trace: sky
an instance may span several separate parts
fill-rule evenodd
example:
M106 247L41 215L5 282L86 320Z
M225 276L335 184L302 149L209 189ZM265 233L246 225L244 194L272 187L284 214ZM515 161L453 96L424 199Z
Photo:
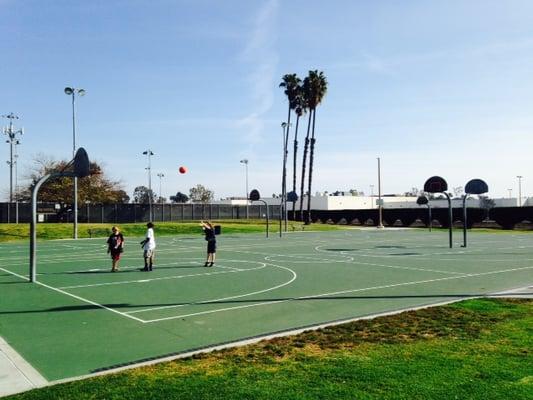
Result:
M215 199L246 195L246 168L239 160L248 159L249 189L257 188L264 197L281 192L282 156L282 122L286 120L288 104L280 84L282 75L293 72L304 78L311 69L325 72L329 89L316 114L316 151L312 192L356 189L369 194L377 191L377 157L381 158L382 192L395 195L421 187L429 176L441 175L452 189L476 177L488 182L491 197L518 197L518 175L522 175L522 196L533 194L533 175L529 170L533 143L533 2L526 0L373 1L353 0L111 0L0 0L0 114L16 113L16 127L25 129L18 150L18 173L21 186L36 157L72 158L72 103L62 90L67 86L86 89L86 96L76 99L77 145L86 148L90 159L102 164L108 177L119 181L131 197L134 187L148 184L146 149L152 150L152 189L167 198L201 183L215 192ZM4 162L0 174L0 198L9 199L9 166ZM9 144L3 144L0 156L9 161ZM186 174L177 173L180 166L189 168ZM302 140L297 164L301 165ZM299 132L305 134L305 120Z

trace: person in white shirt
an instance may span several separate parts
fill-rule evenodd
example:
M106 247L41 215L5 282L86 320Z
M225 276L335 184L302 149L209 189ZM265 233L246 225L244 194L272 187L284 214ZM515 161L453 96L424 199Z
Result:
M152 271L156 245L154 232L153 227L154 229L154 224L150 221L147 225L147 230L146 237L141 243L143 250L144 263L144 267L141 271Z

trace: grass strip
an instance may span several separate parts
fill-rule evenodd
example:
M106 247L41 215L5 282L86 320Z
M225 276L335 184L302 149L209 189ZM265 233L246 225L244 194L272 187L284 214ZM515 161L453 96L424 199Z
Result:
M531 399L533 394L533 301L512 299L475 299L449 305L401 313L397 315L364 320L281 338L263 341L257 344L199 355L192 357L30 391L6 399L195 399L344 399Z
M143 236L146 232L146 223L107 224L81 223L78 226L78 238L103 237L110 235L112 226L118 225L125 236ZM214 225L221 225L223 234L240 233L260 233L265 232L266 228L265 222L261 220L213 220ZM177 235L197 235L200 231L198 221L189 221L185 222L155 222L156 235L160 236ZM37 225L37 239L68 239L73 237L73 225L65 223L43 223ZM22 240L29 240L30 224L0 224L0 242ZM290 221L288 225L288 231L319 231L346 229L340 226L325 224L318 224L304 225L299 222ZM279 233L279 221L272 221L269 229L272 234Z

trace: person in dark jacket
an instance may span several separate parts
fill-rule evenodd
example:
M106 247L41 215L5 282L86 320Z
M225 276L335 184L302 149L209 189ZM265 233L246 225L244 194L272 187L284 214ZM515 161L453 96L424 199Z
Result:
M124 248L124 238L122 234L117 226L112 226L112 233L109 237L107 241L108 247L107 253L111 255L112 263L112 267L111 272L115 272L118 271L118 264L122 253Z
M205 235L205 239L207 242L207 258L204 267L213 267L215 262L216 252L216 239L214 226L209 221L207 222L201 221L200 225L203 230Z

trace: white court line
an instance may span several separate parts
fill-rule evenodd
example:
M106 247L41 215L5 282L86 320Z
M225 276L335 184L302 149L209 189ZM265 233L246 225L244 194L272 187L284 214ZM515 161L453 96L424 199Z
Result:
M292 273L292 279L279 285L258 291L249 293L216 299L207 300L199 302L175 305L164 306L132 311L127 313L130 314L158 310L173 308L177 308L192 305L207 304L222 301L232 300L235 299L268 292L283 287L292 283L297 277L296 272L289 268L272 264L265 264L270 265L278 268L285 269Z
M388 268L393 269L411 270L425 272L433 272L437 273L455 275L459 275L463 276L465 273L458 272L437 270L421 268L392 265L379 264L363 262L359 261L355 261L354 257L345 256L349 259L342 260L322 259L318 262L327 262L336 263L355 264ZM305 259L311 261L317 262L315 258L311 256L287 255L267 255L264 253L241 251L233 250L233 252L256 255L261 255L265 257L265 260L278 262L281 260L273 260L271 259L277 257L296 258L300 258ZM299 261L292 261L296 263ZM292 260L287 260L290 262Z
M192 313L168 317L149 320L144 320L143 323L150 323L163 321L182 318L234 310L273 304L277 304L304 299L312 299L318 297L325 297L343 294L382 289L420 284L457 279L461 279L469 277L474 277L518 271L528 269L533 269L533 265L528 267L518 268L474 274L469 274L462 276L456 276L417 281L408 282L364 288L356 289L352 289L315 295L301 296L283 300L274 300L265 302L239 306L229 307L221 309L211 310ZM457 297L461 297L459 294Z
M34 282L34 283L49 289L65 295L69 296L78 300L95 306L112 312L127 318L129 318L139 322L145 322L140 319L126 314L117 310L108 307L76 295L70 293L54 287L45 284L38 281ZM0 267L0 271L1 270L24 280L28 280L28 277L17 274L5 269Z
M111 282L107 282L92 284L81 285L65 286L58 288L61 289L68 289L85 288L106 286L110 286L126 284L137 283L142 283L165 280L187 278L191 277L206 276L250 271L262 269L266 267L266 264L261 262L255 262L263 265L255 268L241 269L232 268L232 269L228 271L224 270L225 271L205 272L196 274L178 275L169 276L152 278L146 278L134 280Z

